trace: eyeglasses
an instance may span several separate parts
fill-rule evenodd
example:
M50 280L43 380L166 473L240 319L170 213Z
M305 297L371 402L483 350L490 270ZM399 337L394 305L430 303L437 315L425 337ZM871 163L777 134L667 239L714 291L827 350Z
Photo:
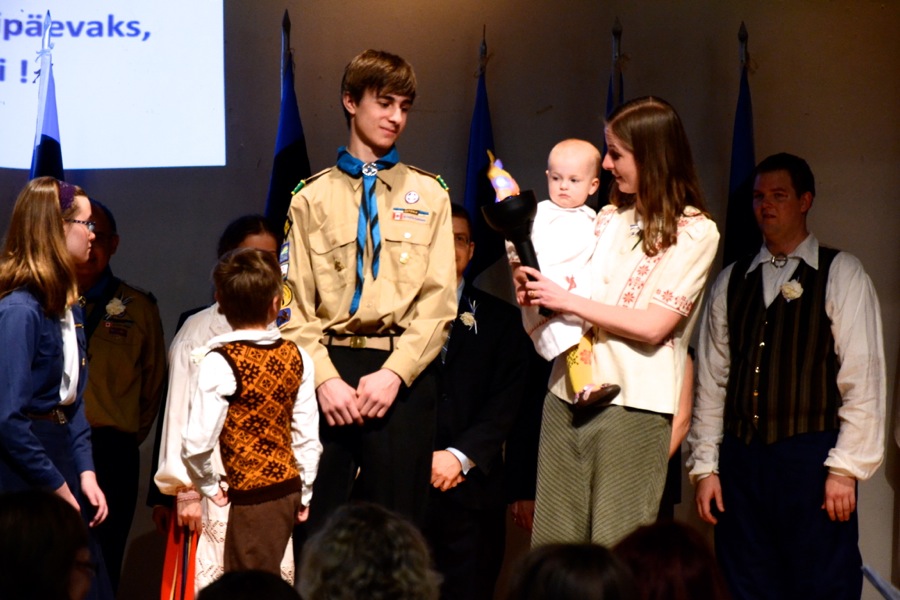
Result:
M463 247L468 247L471 242L470 237L460 234L454 234L454 242L456 246Z
M73 223L82 224L87 228L89 232L94 232L96 225L95 221L88 221L73 219L65 219L66 222Z

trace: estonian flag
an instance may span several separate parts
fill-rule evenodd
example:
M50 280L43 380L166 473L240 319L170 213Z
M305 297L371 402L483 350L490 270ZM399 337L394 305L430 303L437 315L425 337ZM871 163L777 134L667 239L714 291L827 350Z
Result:
M483 38L480 51L480 65L474 110L470 130L465 184L464 205L472 220L472 240L476 245L476 252L465 273L466 279L470 281L491 265L505 253L503 237L487 225L481 210L482 206L495 202L495 193L487 174L490 163L488 151L494 152L494 142L485 79L487 57L486 42Z
M728 265L749 253L757 252L761 244L761 236L754 217L752 207L752 184L751 176L755 166L754 133L751 97L748 79L747 60L743 60L739 93L734 123L729 183L729 194L724 241L724 264ZM742 35L746 35L746 31L742 23Z
M36 131L30 174L31 179L42 176L52 176L60 180L64 180L64 175L59 132L54 77L53 78L51 50L53 46L49 44L50 14L48 10L44 23L44 33L42 49L39 53L41 59L39 97Z
M621 68L617 60L612 71L609 78L605 114L607 120L614 110L624 103L624 80ZM597 201L597 205L593 207L598 209L609 202L609 192L614 179L610 172L601 168L599 177L601 184ZM602 158L606 158L607 148L604 131L604 136L602 148ZM615 77L618 77L618 95L616 92L614 84Z
M283 20L281 105L274 160L265 210L265 215L277 232L283 225L290 205L293 190L300 181L309 177L311 172L304 134L294 86L293 55L290 46L290 20L286 9Z

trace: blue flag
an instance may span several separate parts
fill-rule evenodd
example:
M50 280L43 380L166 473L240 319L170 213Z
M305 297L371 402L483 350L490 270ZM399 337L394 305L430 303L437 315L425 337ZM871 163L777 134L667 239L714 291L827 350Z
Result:
M754 253L760 248L761 238L752 209L752 172L755 167L755 157L752 107L747 68L743 64L733 132L729 185L729 194L724 241L724 264L727 265L749 253Z
M609 78L606 102L605 117L607 120L614 110L624 103L624 81L622 70L615 64L614 68ZM601 183L598 198L598 205L593 208L598 208L608 203L609 192L614 179L611 173L601 168L599 176ZM602 156L605 157L607 150L606 142L604 137L602 147ZM618 77L618 90L616 90L614 84L616 76Z
M56 100L55 85L52 68L52 59L51 52L53 45L49 43L49 33L51 18L48 10L43 25L43 34L42 50L38 53L41 59L39 95L36 134L29 177L52 176L60 180L64 179Z
M502 236L488 226L481 211L482 206L495 202L495 193L487 176L490 161L487 152L495 149L485 79L485 67L487 54L486 42L482 40L481 51L481 66L477 87L475 105L470 130L466 174L464 205L472 220L472 240L476 245L476 252L465 273L466 279L471 280L492 264L504 254L505 248Z
M290 28L290 20L286 9L283 21L283 36L281 99L279 121L274 159L265 211L265 215L276 231L283 225L290 205L293 190L300 181L310 176L311 172L304 133L301 121L294 85L293 57L289 42Z

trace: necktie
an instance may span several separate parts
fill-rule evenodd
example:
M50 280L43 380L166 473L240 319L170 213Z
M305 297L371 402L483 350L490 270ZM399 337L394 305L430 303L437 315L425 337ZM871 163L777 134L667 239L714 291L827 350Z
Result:
M358 221L356 246L357 254L357 277L355 290L349 313L354 314L359 306L364 279L364 253L369 232L371 232L373 249L372 266L373 279L377 279L379 267L381 241L375 192L375 186L378 170L390 168L397 164L399 157L396 147L392 147L390 151L383 157L374 162L366 163L351 155L345 146L340 148L338 152L337 167L342 171L355 178L362 177L363 183L363 190Z

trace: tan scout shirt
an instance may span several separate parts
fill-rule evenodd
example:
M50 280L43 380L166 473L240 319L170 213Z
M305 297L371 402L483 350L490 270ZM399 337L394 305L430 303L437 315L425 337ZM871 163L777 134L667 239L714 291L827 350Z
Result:
M282 328L284 336L311 354L315 367L315 386L340 375L329 358L323 332L358 335L397 334L394 350L382 366L398 374L408 387L438 354L446 336L447 325L456 315L456 276L449 196L433 176L399 162L394 168L379 171L376 192L382 244L379 277L373 281L371 271L371 239L365 253L365 280L357 314L349 315L356 282L356 236L363 179L350 177L335 167L316 175L293 197L288 216L288 229L280 260L285 277L284 306L291 312Z
M91 337L88 350L88 382L85 392L85 413L92 427L113 427L127 433L135 433L139 443L145 438L156 419L161 399L161 392L167 371L165 342L159 312L155 301L143 292L121 281L113 297L123 303L110 312L107 307L87 305L85 310L100 310L103 315Z

